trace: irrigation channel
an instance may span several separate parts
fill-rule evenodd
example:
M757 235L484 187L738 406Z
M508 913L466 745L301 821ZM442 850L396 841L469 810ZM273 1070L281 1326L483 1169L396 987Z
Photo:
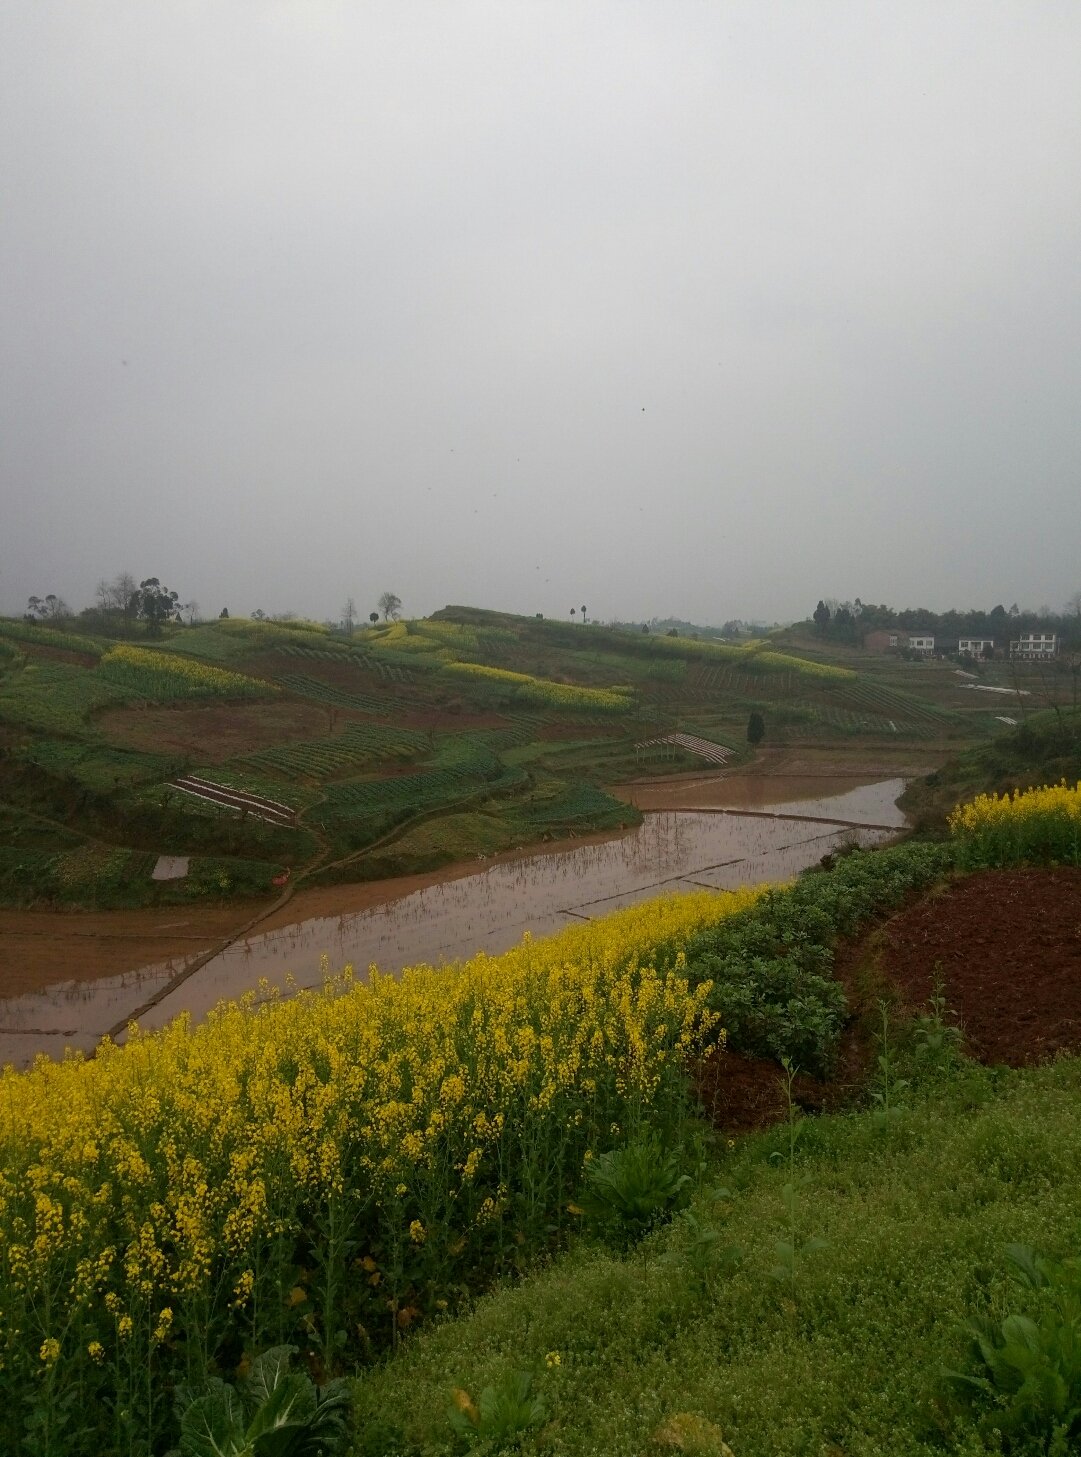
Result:
M312 918L240 939L190 973L191 959L179 958L97 980L61 983L46 990L0 1001L0 1063L26 1067L39 1052L60 1057L68 1047L90 1052L108 1031L122 1027L137 1012L142 1027L161 1027L184 1011L199 1020L220 1000L239 996L265 978L279 986L290 976L298 987L320 986L325 964L334 972L351 963L360 974L374 964L387 973L422 962L439 965L483 950L494 954L516 944L526 931L539 936L667 892L704 888L721 889L790 878L845 842L869 848L892 839L907 823L896 803L906 781L893 779L838 790L839 780L776 777L756 783L752 793L735 778L703 780L702 807L647 812L641 825L615 839L523 855L403 893L362 910Z

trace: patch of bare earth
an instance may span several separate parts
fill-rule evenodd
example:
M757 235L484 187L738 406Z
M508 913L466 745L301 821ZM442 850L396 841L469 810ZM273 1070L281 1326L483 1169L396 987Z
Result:
M874 967L905 1004L914 1009L925 1008L938 982L950 1011L959 1018L968 1052L983 1062L1019 1067L1046 1060L1060 1051L1081 1052L1081 867L986 870L955 880L943 893L922 899L881 927L875 944Z
M98 660L95 655L74 650L19 639L14 645L29 656L46 661L62 662L86 668L95 668Z
M114 744L157 752L189 755L204 764L219 763L236 755L274 746L283 742L329 736L344 729L350 719L341 713L329 714L325 708L301 702L281 702L266 704L224 704L186 705L173 708L117 709L107 711L96 720L96 727Z

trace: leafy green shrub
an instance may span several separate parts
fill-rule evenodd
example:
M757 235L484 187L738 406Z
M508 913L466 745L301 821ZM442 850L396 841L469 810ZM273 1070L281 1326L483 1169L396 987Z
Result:
M969 1371L945 1373L955 1395L969 1408L986 1410L980 1422L985 1431L997 1430L1010 1439L1036 1438L1053 1457L1077 1451L1081 1433L1081 1262L1073 1258L1060 1264L1044 1258L1028 1246L1013 1244L1006 1251L1018 1281L1036 1296L1034 1315L1011 1314L998 1323L982 1316L969 1320Z
M489 1451L502 1450L532 1429L542 1426L548 1418L548 1408L543 1399L532 1394L533 1375L529 1372L513 1371L506 1374L498 1384L485 1387L475 1404L466 1391L459 1389L454 1392L454 1403L448 1414L451 1425L460 1442L469 1448L482 1446Z
M670 1214L690 1180L680 1169L679 1155L673 1151L665 1151L656 1136L648 1136L595 1157L588 1162L580 1204L585 1213L604 1233L620 1242L630 1242Z
M176 1409L181 1431L180 1444L169 1457L327 1457L341 1447L346 1435L346 1424L353 1403L348 1382L340 1379L318 1389L306 1372L288 1370L297 1347L286 1345L267 1350L253 1362L250 1374L238 1390L216 1377L196 1387L182 1387L177 1392Z

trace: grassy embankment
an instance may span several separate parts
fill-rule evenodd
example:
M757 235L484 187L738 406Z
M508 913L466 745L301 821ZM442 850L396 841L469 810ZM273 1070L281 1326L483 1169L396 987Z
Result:
M944 1371L968 1367L968 1319L1038 1313L1048 1302L1012 1281L1006 1248L1020 1242L1057 1257L1077 1254L1081 1204L1076 1175L1081 1153L1081 1059L1069 1059L1033 1072L998 1072L913 1058L940 1030L924 1022L893 1070L910 1076L885 1127L872 1109L799 1122L791 1160L787 1127L706 1154L686 1208L669 1226L626 1252L586 1240L543 1270L480 1301L472 1313L421 1335L386 1366L359 1381L354 1454L429 1457L460 1451L449 1418L457 1389L479 1401L484 1388L508 1391L519 1373L530 1373L546 1411L538 1427L499 1449L572 1457L655 1456L671 1450L736 1457L935 1457L996 1452L994 1404L988 1399L969 1414L956 1405ZM1031 1455L1048 1451L1043 1434L1010 1449Z
M703 761L680 750L636 747L673 731L689 732L746 756L746 724L751 711L764 715L768 746L846 754L854 765L899 754L927 756L982 741L998 727L990 706L972 701L942 664L906 664L780 638L741 646L542 621L450 607L429 620L364 628L347 637L310 624L230 621L176 629L149 649L17 622L0 621L0 896L10 904L120 905L263 892L284 865L329 881L380 878L633 822L637 812L606 794L606 787L630 777L703 767ZM193 773L283 802L297 812L298 828L285 830L191 798L168 786L179 773ZM197 856L191 880L156 885L148 877L156 853Z

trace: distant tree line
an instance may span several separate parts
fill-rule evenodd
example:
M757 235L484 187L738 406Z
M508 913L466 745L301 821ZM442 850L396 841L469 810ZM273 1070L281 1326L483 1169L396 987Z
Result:
M1071 597L1061 612L1055 613L1045 605L1036 610L999 604L990 609L949 610L940 614L925 608L894 609L884 604L864 603L858 598L842 602L835 599L820 599L811 615L815 630L821 636L833 641L859 644L868 632L880 629L899 629L909 633L928 634L945 639L964 637L986 637L1002 641L1023 632L1054 632L1066 643L1081 645L1081 591Z
M165 585L155 576L137 582L130 572L121 572L110 580L102 579L97 584L94 603L76 612L56 593L29 596L24 614L26 622L62 624L113 637L160 637L167 622L193 624L199 612L199 604L193 600L181 601L177 591ZM398 620L402 604L397 593L386 591L378 599L378 610L369 613L369 622ZM359 616L354 598L349 596L343 608L340 622L327 621L326 626L351 632ZM268 613L259 606L249 613L252 620L286 622L297 620L296 612ZM220 621L230 619L229 607L224 605L216 615Z

